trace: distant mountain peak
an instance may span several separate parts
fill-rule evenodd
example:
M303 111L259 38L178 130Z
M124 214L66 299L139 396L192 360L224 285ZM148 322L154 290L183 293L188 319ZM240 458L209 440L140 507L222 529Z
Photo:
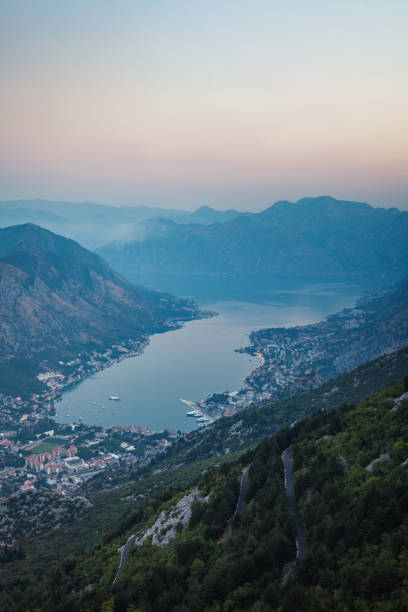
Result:
M193 212L199 213L197 212L213 212L216 210L208 205L202 205Z
M301 210L305 212L309 210L317 210L322 211L327 210L339 210L347 208L348 211L351 208L362 211L377 210L376 208L364 202L344 200L340 200L328 195L321 195L323 196L309 197L305 197L293 202L286 200L281 200L276 202L258 214L262 218L266 218L274 215L278 212L285 212L287 211L296 214ZM377 209L381 210L385 209Z
M374 207L364 202L345 200L340 200L328 195L312 197L306 197L299 200L294 204L300 206L308 206L312 205L317 206L327 205L338 206L349 206L369 208L371 209Z

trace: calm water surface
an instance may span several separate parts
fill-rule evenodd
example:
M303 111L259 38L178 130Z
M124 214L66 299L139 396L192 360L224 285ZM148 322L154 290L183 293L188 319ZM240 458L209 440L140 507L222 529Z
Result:
M242 385L242 380L250 370L257 366L258 360L251 356L235 352L236 348L248 345L248 336L252 330L268 327L297 325L319 321L327 315L352 304L361 293L361 289L356 285L328 284L307 286L282 293L279 289L269 291L268 302L259 304L240 301L226 301L204 305L220 314L214 318L189 322L181 329L152 336L149 344L142 355L124 360L87 379L71 390L64 393L62 399L56 403L57 421L67 423L78 422L80 417L87 423L102 425L142 425L156 431L166 428L173 429L190 430L196 427L194 419L186 417L187 408L180 402L180 398L199 401L214 392L238 390ZM120 402L108 401L110 395L120 396Z

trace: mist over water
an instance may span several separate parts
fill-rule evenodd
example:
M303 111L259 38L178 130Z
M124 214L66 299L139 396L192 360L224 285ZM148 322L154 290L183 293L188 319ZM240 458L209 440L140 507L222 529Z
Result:
M149 344L141 356L124 360L85 380L72 390L66 392L56 405L57 421L62 422L78 422L82 416L82 422L100 425L141 425L156 431L167 428L171 429L190 430L196 427L194 419L186 417L187 407L180 402L180 398L191 400L201 400L211 393L237 390L242 387L242 378L259 363L257 358L236 352L236 348L248 345L250 331L267 327L300 325L318 321L328 314L352 305L364 290L358 284L336 283L305 284L282 288L270 286L262 301L258 299L258 303L233 299L214 302L203 300L205 307L220 313L214 318L188 322L181 329L152 336ZM120 396L120 402L108 400L111 395Z
M296 278L254 275L187 275L155 274L151 273L141 274L135 274L132 269L120 271L132 284L148 286L180 296L189 296L194 298L204 305L222 302L238 301L259 304L267 304L275 302L292 306L307 307L326 313L333 312L341 307L336 304L340 295L351 295L357 298L365 291L385 287L400 279L400 274L390 272L385 278L378 275L325 277L321 276L300 277Z

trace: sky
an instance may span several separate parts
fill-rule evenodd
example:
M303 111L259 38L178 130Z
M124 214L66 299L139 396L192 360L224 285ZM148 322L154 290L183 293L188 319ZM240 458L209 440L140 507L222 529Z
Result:
M205 204L220 209L260 210L280 199L295 200L305 196L325 195L408 209L408 0L188 0L0 0L0 199L37 198L193 209Z

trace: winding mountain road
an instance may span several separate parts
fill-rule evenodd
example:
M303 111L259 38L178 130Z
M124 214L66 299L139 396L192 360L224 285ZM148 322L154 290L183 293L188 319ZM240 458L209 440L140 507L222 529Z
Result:
M245 498L248 485L249 466L242 469L242 475L243 473L241 480L240 491L235 511L233 518L234 518L241 513L245 502Z
M128 554L131 547L134 541L135 537L135 535L131 535L128 539L121 552L121 556L119 565L118 570L112 584L115 584L125 566L127 559Z
M307 543L305 530L297 508L294 489L293 478L293 473L291 457L292 457L292 451L289 446L282 454L282 459L284 464L285 482L285 487L289 505L291 511L294 516L296 525L296 534L297 558L301 559L307 554Z

